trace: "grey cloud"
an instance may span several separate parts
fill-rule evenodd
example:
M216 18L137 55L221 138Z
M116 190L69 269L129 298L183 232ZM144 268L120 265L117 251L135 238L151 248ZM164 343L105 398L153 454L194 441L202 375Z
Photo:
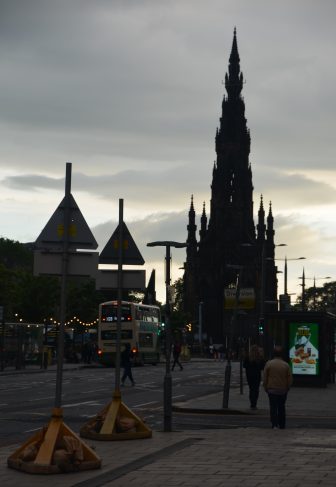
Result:
M64 179L60 178L53 178L45 176L37 175L32 175L26 174L28 175L7 176L2 182L3 185L8 187L14 189L25 191L35 191L42 188L45 189L50 189L59 190L63 186L64 188Z
M102 176L89 176L83 173L72 173L72 193L85 192L95 196L100 199L109 199L122 197L136 205L151 207L182 205L184 207L189 201L191 194L204 193L203 181L199 178L201 171L196 174L192 165L177 166L168 169L158 166L152 169L146 168L141 170L129 169L111 174L106 174ZM28 191L43 189L51 189L58 190L64 187L64 179L44 176L27 174L7 177L2 181L3 185L17 190ZM210 180L210 173L204 166L203 176Z
M280 170L269 168L256 166L255 175L256 175L255 182L257 182L259 188L264 188L261 192L268 198L272 200L275 208L286 208L291 207L295 208L325 204L332 204L336 203L336 191L334 187L326 183L315 181L301 174L295 174L288 175Z
M56 2L41 0L0 1L0 53L2 61L0 83L0 164L2 190L12 189L12 200L26 202L28 193L40 194L51 191L64 191L64 161L73 161L72 187L74 196L79 192L91 202L96 198L103 202L120 197L127 199L128 208L139 209L146 215L155 211L159 216L131 223L140 240L168 238L185 239L185 222L182 209L187 207L193 192L199 213L204 199L209 204L212 166L215 155L214 131L219 124L221 100L225 90L221 83L227 70L233 27L237 26L241 66L246 82L243 93L246 104L246 115L252 138L251 159L256 192L273 201L274 212L313 205L330 204L335 201L335 191L327 182L319 183L301 175L289 176L283 172L314 168L334 170L336 149L334 88L336 76L333 60L336 35L334 24L336 4L333 0L324 0L323 7L314 0L296 1L284 0L275 7L269 0L211 0L211 7L202 0L146 0L60 0ZM305 234L309 242L319 233L315 227L309 235L305 229L293 223L292 232L298 231L297 241ZM10 222L5 214L8 230L10 238ZM17 225L12 230L14 238Z

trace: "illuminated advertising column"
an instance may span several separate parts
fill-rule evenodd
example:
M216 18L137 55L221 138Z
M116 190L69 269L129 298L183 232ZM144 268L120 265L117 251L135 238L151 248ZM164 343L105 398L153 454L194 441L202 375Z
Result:
M319 375L319 325L316 323L293 323L289 323L289 353L291 368L293 375L311 375L315 376Z

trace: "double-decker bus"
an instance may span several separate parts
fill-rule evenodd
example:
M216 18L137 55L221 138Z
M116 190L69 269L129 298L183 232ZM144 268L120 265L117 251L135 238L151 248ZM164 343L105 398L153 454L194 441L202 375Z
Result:
M121 351L123 350L126 343L130 344L133 355L134 365L141 365L148 363L155 365L160 361L160 349L159 336L161 329L160 309L158 306L146 305L137 303L121 301ZM99 304L98 343L98 353L99 361L105 365L115 365L117 331L118 305L118 301L109 301Z

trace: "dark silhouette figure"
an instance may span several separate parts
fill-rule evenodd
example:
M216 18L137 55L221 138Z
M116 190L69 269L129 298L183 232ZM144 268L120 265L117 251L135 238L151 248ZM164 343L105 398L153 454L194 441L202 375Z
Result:
M93 345L91 341L89 341L84 344L82 352L82 356L83 362L90 365L93 357Z
M172 367L172 372L174 369L176 364L179 365L181 371L182 369L183 371L183 367L181 364L179 360L179 358L181 351L181 347L179 343L177 342L175 342L173 348L173 357L174 359Z
M246 372L246 376L249 388L250 409L257 409L257 403L259 395L259 391L261 379L261 373L265 366L265 362L263 356L263 351L257 345L253 345L250 350L248 357L246 357L243 363L243 368L244 366Z
M125 348L121 354L121 365L124 369L122 378L121 379L121 385L124 386L125 381L127 377L128 377L132 384L133 387L135 384L132 373L131 366L131 359L133 355L131 349L130 344L126 343Z
M286 423L286 414L285 405L288 391L292 383L292 375L290 367L282 358L282 348L278 346L274 348L274 358L266 363L264 371L264 387L269 396L270 412L270 418L273 430L275 428L285 429Z

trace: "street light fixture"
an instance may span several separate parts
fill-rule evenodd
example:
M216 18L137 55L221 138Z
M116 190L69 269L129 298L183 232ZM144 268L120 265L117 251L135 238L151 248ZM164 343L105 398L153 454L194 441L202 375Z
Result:
M305 307L305 281L308 280L313 280L313 287L314 291L313 296L313 305L314 311L316 308L316 280L322 280L331 279L331 276L319 277L313 276L315 277L306 277L303 269L303 274L298 278L303 280L302 281L301 287L302 285L302 309L306 308Z
M170 301L169 290L171 278L170 275L170 268L171 256L170 251L171 247L178 248L183 248L187 246L187 243L181 243L173 241L155 241L155 242L146 243L148 247L152 247L161 246L166 248L166 255L165 259L166 263L166 278L165 282L166 288L166 302L165 306L166 320L165 326L166 346L166 368L164 380L164 431L168 432L172 431L172 378L170 368L171 342L170 310Z

